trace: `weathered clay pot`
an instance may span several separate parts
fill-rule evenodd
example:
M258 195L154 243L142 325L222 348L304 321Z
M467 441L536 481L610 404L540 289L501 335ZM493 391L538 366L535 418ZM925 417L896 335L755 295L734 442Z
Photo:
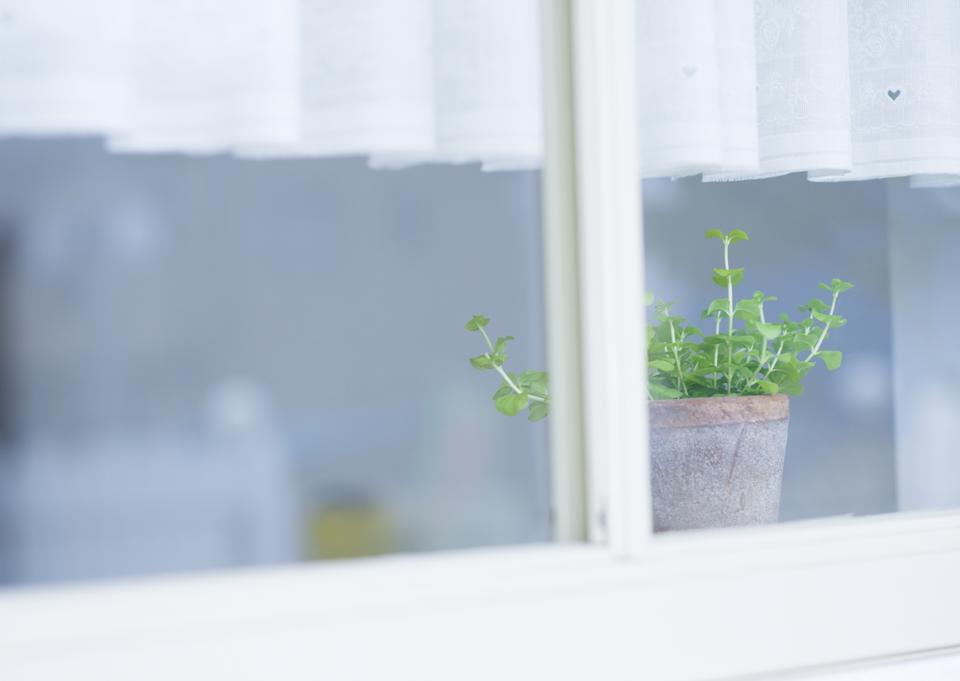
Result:
M654 531L723 527L777 522L789 418L789 399L783 395L770 396L718 397L651 401L649 405L651 436L651 469Z

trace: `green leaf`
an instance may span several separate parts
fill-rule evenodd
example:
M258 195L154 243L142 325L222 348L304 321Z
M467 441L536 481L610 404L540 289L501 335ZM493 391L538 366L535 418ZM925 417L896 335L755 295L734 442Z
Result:
M830 315L815 311L811 312L813 318L824 324L829 324L831 328L837 328L846 324L847 320L841 316L837 315Z
M548 377L547 372L528 370L521 373L516 380L518 387L527 392L545 396L548 390Z
M728 300L725 298L719 298L711 301L708 307L704 312L702 316L704 318L713 317L715 314L720 313L724 315L728 315Z
M677 399L681 397L681 393L676 389L666 386L660 385L652 382L648 387L649 392L654 399Z
M494 394L492 398L494 400L498 399L506 395L514 393L513 389L508 385L505 382Z
M714 268L714 272L713 281L722 287L726 287L728 283L728 279L733 285L736 285L742 281L744 274L744 268L726 269L718 268Z
M673 303L666 301L659 301L655 303L654 309L656 314L659 319L664 320L669 317L669 313Z
M717 229L711 229L707 230L705 236L709 239L714 238L722 240L725 240L725 235L721 230Z
M527 406L529 399L528 393L522 392L518 394L510 392L512 394L501 396L495 400L495 405L497 410L506 415L513 416L517 414Z
M472 332L478 331L479 329L488 325L490 320L486 317L482 315L476 315L465 325L465 329Z
M746 321L751 322L759 320L760 312L759 304L754 299L745 299L737 302L734 314L735 318L742 319Z
M842 352L838 351L822 351L817 354L823 361L827 369L833 371L840 367L842 360Z
M495 343L495 353L499 354L503 354L505 349L506 343L515 339L511 336L507 336L505 337L498 337Z
M747 233L742 230L738 229L733 229L727 236L727 238L731 244L740 241L745 240L749 240Z
M494 363L492 358L485 355L473 357L469 360L474 368L481 370L488 370L494 368Z
M779 394L780 388L777 383L767 380L760 380L756 383L760 388L764 394Z
M737 335L729 337L729 341L732 345L737 346L745 347L748 349L752 349L756 342L756 340L753 336L745 335Z
M534 401L530 405L528 415L528 420L532 422L538 421L546 417L549 412L549 404L545 402Z
M668 372L673 371L676 369L675 363L665 359L653 359L648 362L649 366L660 371Z
M779 393L795 396L801 395L803 391L803 386L797 381L791 381L787 382L783 382L779 383Z
M842 293L854 287L854 284L835 278L831 280L830 289L833 293L838 294Z
M805 312L824 312L829 310L829 306L820 299L815 298L810 300L807 304L800 306L798 310Z
M767 340L772 340L780 336L781 332L781 326L778 324L758 322L755 325L760 334Z
M725 335L722 334L718 335L713 335L705 337L702 342L703 347L708 350L712 350L714 346L725 345L729 342L729 337Z
M801 334L795 334L784 338L784 349L788 351L796 351L804 349L811 350L816 343L816 337L812 334Z
M645 306L649 306L653 305L654 301L654 294L650 292L646 292L648 293L645 293Z

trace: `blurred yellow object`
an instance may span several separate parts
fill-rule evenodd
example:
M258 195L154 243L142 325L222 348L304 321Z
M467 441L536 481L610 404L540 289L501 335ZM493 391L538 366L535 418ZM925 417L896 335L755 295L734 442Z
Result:
M317 560L351 558L389 553L395 550L392 540L387 516L378 508L367 504L353 503L335 503L316 508L309 514L307 524L308 537L307 554L309 559Z

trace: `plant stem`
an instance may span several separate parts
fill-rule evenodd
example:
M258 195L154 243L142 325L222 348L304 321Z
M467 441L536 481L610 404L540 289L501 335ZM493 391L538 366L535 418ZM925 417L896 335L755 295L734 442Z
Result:
M827 335L831 322L827 321L816 344L806 359L808 362L817 355L822 344ZM829 313L830 316L833 316L835 311L837 301L839 293L834 291Z
M724 268L727 272L728 314L728 357L727 380L727 393L729 396L732 392L733 369L732 371L732 343L734 312L732 275L730 274L729 255L729 247L730 243L728 239L724 239Z
M716 315L715 330L715 335L720 335L721 317L721 312L717 311ZM718 369L719 353L719 346L715 344L714 351L714 367ZM714 373L714 389L717 390L718 381L718 377L717 373Z
M491 355L494 351L494 347L489 337L482 326L479 329L490 351L490 353L484 353L487 358L491 359L494 368L500 375L510 388L517 394L523 393L510 378L508 374L504 371L500 365L496 364ZM529 398L535 401L546 402L546 399L537 395L528 393Z
M785 341L781 340L776 353L765 375L765 378L768 378L770 374L774 369L781 354L784 342ZM759 373L759 367L758 370Z
M758 376L760 369L766 361L768 340L761 333L762 342L760 358L757 370L747 387L749 387L758 380ZM759 315L761 323L765 323L764 311L763 307L764 303L761 301L759 304Z
M483 337L491 353L493 353L495 349L489 337L485 331L483 327L479 327L479 330Z
M676 345L677 343L675 327L671 318L669 321L671 337L671 342L677 370L678 382L678 388L685 396L687 393L683 379L681 365L678 351Z
M747 390L760 380L760 373L767 361L766 344L767 342L765 338L763 342L764 343L759 364L752 378L745 387L744 390ZM770 367L764 377L766 379L775 366L783 348L784 341L782 339L774 356Z
M517 394L523 393L510 378L508 374L502 369L502 367L494 362L493 366L510 388ZM546 402L546 398L531 393L527 393L529 398L530 399L535 401ZM485 356L492 359L489 353L484 353Z
M491 359L494 368L500 375L506 383L517 395L523 392L510 378L500 365L496 364L491 355L494 351L494 347L489 337L482 326L479 329L491 353L483 353L487 358ZM528 393L529 399L546 403L547 399L536 394Z

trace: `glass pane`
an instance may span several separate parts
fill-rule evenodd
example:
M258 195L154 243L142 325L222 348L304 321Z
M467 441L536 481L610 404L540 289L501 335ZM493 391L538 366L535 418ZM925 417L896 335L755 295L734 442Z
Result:
M851 0L690 2L639 0L637 8L637 111L647 290L653 297L647 310L653 507L656 530L727 527L824 517L957 507L960 502L960 474L955 415L960 407L960 364L954 359L950 305L958 288L952 275L960 252L960 89L960 53L952 30L960 21L958 3L870 3Z
M891 295L893 307L892 340L894 355L893 378L897 459L897 501L901 510L960 507L960 441L957 431L960 408L960 360L955 353L954 330L957 325L952 313L960 287L956 275L956 264L960 255L960 232L956 229L960 210L960 194L956 188L912 190L902 185L892 185L888 194Z
M359 159L261 161L175 155L122 156L105 152L101 140L0 141L0 251L3 379L0 408L0 582L13 584L549 540L549 480L546 426L497 414L489 397L500 384L493 372L478 374L466 360L484 351L482 338L463 329L472 313L489 314L493 334L514 335L508 367L544 367L538 171L485 173L476 165L439 165L378 172Z
M887 204L894 196L907 196L912 205L927 203L925 190L898 190L893 182L876 181L824 186L795 176L738 183L703 183L697 177L680 181L648 180L643 183L647 287L659 299L675 301L670 314L684 317L708 336L716 335L716 317L701 318L711 300L725 298L726 290L713 281L713 268L724 268L723 243L703 236L708 228L743 229L751 239L730 245L729 268L744 268L743 281L734 288L735 301L750 299L756 290L778 299L765 302L765 318L775 324L782 312L797 320L810 316L796 309L816 296L830 303L830 294L816 286L837 276L856 285L841 296L835 311L849 321L830 333L821 348L843 352L841 367L828 372L818 359L802 382L803 394L789 396L789 424L779 512L780 521L835 515L890 512L898 509L893 356L890 250L894 214ZM759 456L764 438L752 439L741 420L732 418L728 427L698 423L698 430L710 433L711 459L707 469L721 474L716 487L690 491L704 493L703 510L717 522L748 521L751 505L767 486L778 484L775 462L771 481L765 469L749 471L733 456ZM705 474L694 462L674 459L670 467L659 469L664 490L672 489L669 477ZM706 443L693 438L685 444L689 455ZM734 380L734 395L746 389L747 382ZM745 315L736 317L736 332L743 330ZM742 501L729 497L736 489L748 496ZM725 311L721 315L720 336L727 331ZM768 346L771 358L779 345L775 338ZM754 451L737 451L739 437L745 445ZM699 344L705 337L697 335L688 340ZM812 348L805 348L800 357L804 360ZM772 360L759 372L762 379ZM656 313L651 311L650 322L656 324ZM696 483L688 476L688 489Z

